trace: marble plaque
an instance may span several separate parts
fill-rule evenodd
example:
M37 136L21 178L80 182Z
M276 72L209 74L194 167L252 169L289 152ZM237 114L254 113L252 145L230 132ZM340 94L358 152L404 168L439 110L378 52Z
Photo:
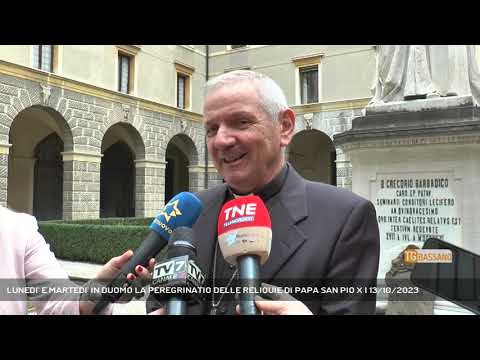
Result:
M455 180L451 173L396 173L394 174L378 174L376 180L371 182L371 197L376 209L381 241L381 251L379 271L379 278L384 278L385 273L390 269L392 260L409 244L414 244L421 248L425 240L431 237L435 237L457 245L462 244L462 232L461 197L455 189L460 189L459 180Z

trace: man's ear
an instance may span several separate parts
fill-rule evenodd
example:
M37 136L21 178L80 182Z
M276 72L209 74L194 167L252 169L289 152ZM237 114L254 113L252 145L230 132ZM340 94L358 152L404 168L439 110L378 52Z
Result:
M288 108L281 112L279 119L278 118L280 129L280 145L283 147L287 147L290 143L293 137L295 129L295 114L292 109Z

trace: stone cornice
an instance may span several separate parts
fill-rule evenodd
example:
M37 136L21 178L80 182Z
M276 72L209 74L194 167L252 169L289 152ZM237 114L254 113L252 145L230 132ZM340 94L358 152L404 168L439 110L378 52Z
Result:
M70 151L68 152L62 152L61 154L63 157L63 161L77 161L86 162L101 163L101 159L103 156L103 154L97 154L93 153L81 152Z
M295 105L291 107L297 115L301 115L307 113L314 113L326 111L346 110L361 109L365 108L371 98L360 98L358 99L342 100L338 101L326 102L312 104L302 105Z
M138 168L154 168L165 169L167 164L165 161L147 160L134 160L135 167Z
M0 154L4 154L8 155L9 154L9 150L12 145L13 144L0 144Z
M292 57L292 62L298 67L302 67L306 66L319 64L321 62L321 58L325 55L322 53L317 53L315 54L310 54L293 58Z
M382 113L354 118L352 122L352 129L342 133L334 135L334 144L344 149L353 148L362 148L392 146L461 143L477 143L476 137L480 132L480 110L474 106L460 106L442 109L435 109L427 111Z
M382 148L403 147L423 146L430 145L457 145L480 144L480 128L476 134L467 133L463 134L451 134L423 136L397 137L385 138L386 137L375 139L371 138L367 140L355 141L351 141L342 143L335 140L335 146L341 148L345 153L353 150L364 149Z
M117 48L124 53L125 53L132 56L138 55L136 54L141 50L141 46L139 45L116 45Z
M189 172L192 173L204 173L205 171L205 166L191 165L193 166L188 166ZM216 173L218 172L216 168L213 166L208 166L207 168L207 172L210 173Z
M191 76L195 70L195 68L193 67L183 63L176 60L174 63L177 72L178 72Z

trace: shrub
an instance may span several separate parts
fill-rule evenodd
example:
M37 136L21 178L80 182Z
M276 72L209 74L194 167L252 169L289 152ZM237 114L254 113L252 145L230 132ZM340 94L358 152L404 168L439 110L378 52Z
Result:
M44 221L43 223L76 224L80 224L103 225L128 225L149 226L154 218L149 217L147 218L106 218L94 219L72 220L67 221L63 220L56 220Z
M110 219L63 221L51 221L39 222L39 231L50 245L51 249L57 257L64 260L90 262L95 263L104 264L113 257L118 256L129 249L135 250L139 246L150 231L148 227L153 218L108 218Z

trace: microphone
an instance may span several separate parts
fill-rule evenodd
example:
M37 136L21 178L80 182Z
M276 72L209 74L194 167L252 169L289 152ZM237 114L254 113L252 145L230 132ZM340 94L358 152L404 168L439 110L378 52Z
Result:
M167 244L172 234L177 227L186 226L191 227L195 222L199 216L203 207L201 201L193 194L189 192L181 192L171 199L153 221L150 226L150 232L140 246L134 253L133 257L122 267L119 274L108 284L108 288L124 287L127 282L127 277L128 273L133 273L137 265L147 266L150 259L162 250ZM102 298L93 309L93 313L97 314L105 308L108 304L116 301L122 296L122 292L109 291L102 293Z
M165 261L155 265L152 278L152 290L154 295L159 301L163 301L167 300L166 309L166 315L187 315L187 304L195 303L201 300L201 288L205 281L205 276L200 269L195 263L197 254L196 243L193 230L188 227L178 227L171 236L170 242L167 251L167 256Z
M270 254L272 234L270 217L267 209L261 198L255 195L251 195L238 198L225 203L220 213L218 224L218 239L221 251L226 261L233 265L238 265L241 290L240 295L240 314L245 315L259 315L260 313L255 305L255 293L260 291L261 282L260 275L260 266L266 262ZM244 291L246 286L249 291Z

